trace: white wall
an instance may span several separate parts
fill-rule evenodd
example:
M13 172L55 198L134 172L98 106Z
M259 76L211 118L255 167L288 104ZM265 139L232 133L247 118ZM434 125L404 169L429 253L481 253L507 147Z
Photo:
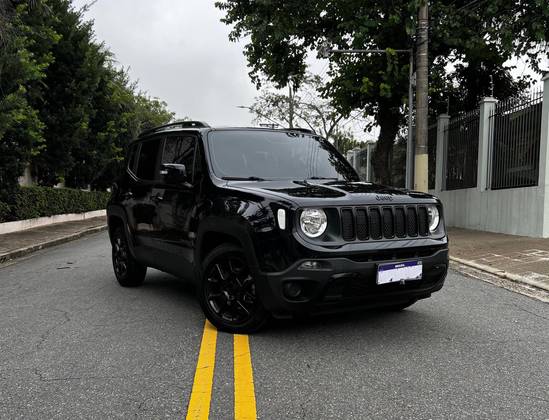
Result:
M549 217L549 209L544 209L543 202L543 187L528 187L498 190L489 190L481 191L476 188L436 192L434 190L430 192L438 197L443 201L445 220L447 226L534 237L549 237L543 235L543 227Z
M64 214L45 217L0 223L0 234L5 234L29 229L64 222L84 220L97 217L101 217L106 215L106 210L98 210L94 211L80 213Z

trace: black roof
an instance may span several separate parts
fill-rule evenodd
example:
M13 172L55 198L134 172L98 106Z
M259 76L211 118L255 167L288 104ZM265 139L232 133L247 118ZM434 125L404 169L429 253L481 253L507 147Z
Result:
M176 131L188 129L197 130L216 130L205 122L199 121L176 121L142 131L136 140L138 140L156 133L168 131ZM220 129L228 129L239 130L237 129L256 130L293 131L317 135L313 130L302 128L285 128L275 129L260 127L220 127Z

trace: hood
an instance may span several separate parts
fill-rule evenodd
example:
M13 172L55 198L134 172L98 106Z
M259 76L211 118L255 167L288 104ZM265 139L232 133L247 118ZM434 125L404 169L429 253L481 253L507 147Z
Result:
M320 200L322 205L350 205L381 204L390 204L426 202L432 203L436 200L432 195L419 192L397 189L376 184L360 182L313 180L302 181L293 180L278 180L274 181L230 181L226 186L241 190L274 196L294 202L299 205L316 205Z

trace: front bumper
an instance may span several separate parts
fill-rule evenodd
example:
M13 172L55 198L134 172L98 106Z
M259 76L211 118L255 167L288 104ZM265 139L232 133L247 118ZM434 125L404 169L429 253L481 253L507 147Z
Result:
M288 317L296 314L336 312L348 310L359 307L375 307L402 303L415 299L425 298L442 288L448 270L448 248L435 250L431 255L404 259L407 260L421 260L423 265L422 279L400 283L376 285L377 270L378 264L399 262L396 260L376 260L370 257L362 259L355 257L312 258L313 260L321 262L323 269L307 270L299 269L302 263L311 259L299 260L282 272L270 273L257 273L258 279L256 286L263 305L276 317ZM299 285L302 291L299 297L291 299L285 291L285 284L290 282Z

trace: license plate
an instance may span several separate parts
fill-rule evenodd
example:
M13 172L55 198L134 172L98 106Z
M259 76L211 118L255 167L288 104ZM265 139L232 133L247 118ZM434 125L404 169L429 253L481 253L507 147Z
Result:
M422 276L422 261L407 261L405 262L391 263L378 265L377 280L377 285L399 282L403 283L406 281L421 280Z

